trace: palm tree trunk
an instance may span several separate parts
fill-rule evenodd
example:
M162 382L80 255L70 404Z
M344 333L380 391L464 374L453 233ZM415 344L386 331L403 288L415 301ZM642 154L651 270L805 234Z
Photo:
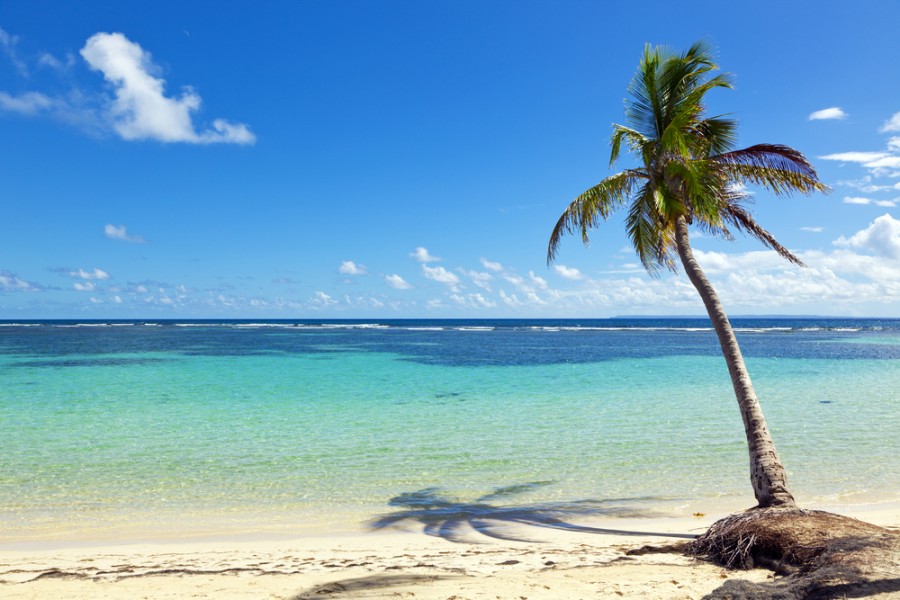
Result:
M716 332L727 364L742 417L749 449L751 481L759 507L783 506L788 507L795 506L794 498L787 489L786 474L778 456L731 325L714 289L693 256L689 241L687 220L682 216L676 220L676 247L686 272L702 299Z

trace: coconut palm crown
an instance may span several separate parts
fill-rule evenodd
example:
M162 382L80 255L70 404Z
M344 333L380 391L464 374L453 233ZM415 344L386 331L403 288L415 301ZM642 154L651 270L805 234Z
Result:
M588 244L588 231L619 209L627 208L625 223L628 235L645 269L656 277L664 267L676 271L676 254L702 299L719 338L743 418L750 454L751 480L759 506L793 506L795 501L788 490L784 469L778 457L732 329L715 292L693 256L689 240L689 224L705 232L732 240L734 230L751 235L792 263L803 263L755 221L745 206L749 198L743 184L757 185L781 196L797 192L807 194L828 189L820 182L814 168L799 151L783 145L759 144L735 151L736 122L724 116L704 117L704 95L714 88L732 88L728 74L717 74L710 47L700 41L680 55L665 47L647 47L628 90L631 96L625 110L628 126L613 124L610 167L619 159L623 146L637 159L638 166L613 174L577 197L565 210L551 233L548 250L548 263L555 259L563 235L578 233Z

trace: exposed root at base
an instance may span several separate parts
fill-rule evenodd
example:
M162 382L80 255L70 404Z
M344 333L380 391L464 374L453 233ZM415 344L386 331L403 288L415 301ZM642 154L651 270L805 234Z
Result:
M730 582L706 598L771 598L800 599L856 597L861 593L868 595L885 594L889 597L900 593L900 536L896 532L851 518L827 512L794 508L750 509L715 522L707 532L689 544L689 553L729 568L765 567L787 577L769 584L750 584L746 582Z

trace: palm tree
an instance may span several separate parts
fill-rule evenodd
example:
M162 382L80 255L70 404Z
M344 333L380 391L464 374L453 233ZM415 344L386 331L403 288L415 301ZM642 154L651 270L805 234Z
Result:
M709 46L698 42L680 56L665 47L646 47L640 65L629 87L631 98L626 107L627 126L613 125L610 166L619 158L623 143L641 165L610 176L577 197L563 212L550 237L547 263L554 261L563 235L578 232L587 244L588 231L619 208L628 207L625 223L628 235L646 270L655 277L664 267L675 271L675 253L702 299L721 344L743 420L749 449L751 481L759 507L796 505L787 485L784 467L779 459L730 322L714 290L693 255L689 239L689 224L705 232L732 240L732 229L752 235L792 263L803 264L752 218L745 205L750 196L743 190L743 183L758 185L780 196L826 190L812 165L797 150L783 145L761 144L733 151L736 122L722 116L704 117L703 96L713 88L732 88L727 74L711 74L716 69Z

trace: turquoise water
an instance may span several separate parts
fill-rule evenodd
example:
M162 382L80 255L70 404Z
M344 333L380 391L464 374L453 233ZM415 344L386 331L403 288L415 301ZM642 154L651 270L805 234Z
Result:
M700 323L610 327L556 322L471 324L430 322L371 327L233 323L92 328L0 327L0 536L5 540L164 537L236 532L262 534L354 530L393 509L387 503L400 494L437 487L443 496L469 502L499 487L542 482L505 502L558 503L587 500L600 501L598 515L681 515L752 506L743 429L723 361L716 353L715 336ZM900 500L900 443L895 432L900 403L900 348L892 326L850 323L822 327L747 324L740 342L797 499L807 505L858 504Z

